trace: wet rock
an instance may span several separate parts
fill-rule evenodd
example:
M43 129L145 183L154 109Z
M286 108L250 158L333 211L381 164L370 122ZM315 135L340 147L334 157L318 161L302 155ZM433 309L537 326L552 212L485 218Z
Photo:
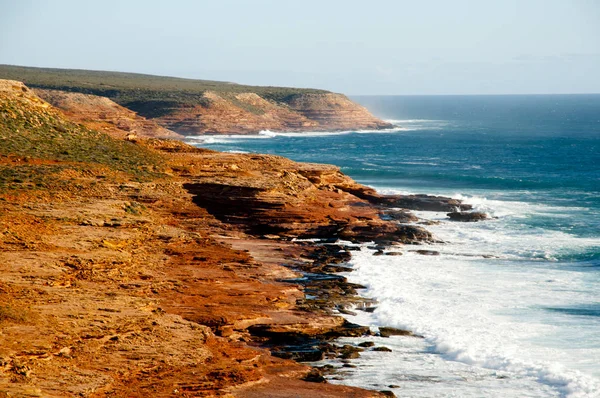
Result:
M446 214L452 221L467 222L475 222L482 221L488 219L487 214L482 212L457 212L451 212Z
M365 307L357 308L358 309L365 312L369 313L373 313L377 307L373 306L369 306Z
M374 346L373 351L384 352L391 352L393 351L389 348L384 346L378 346L380 347L375 347Z
M421 255L436 256L440 255L440 252L432 250L411 250L411 252L413 252L417 253Z
M413 333L410 331L400 329L391 327L379 327L379 334L381 337L400 336L413 336Z
M366 341L358 344L359 347L368 348L368 347L372 347L376 344L374 342L370 341Z
M419 220L417 216L410 212L406 210L396 210L388 209L390 210L385 210L380 213L380 217L384 220L390 220L397 221L402 223L406 223L415 222Z
M387 390L383 390L381 391L380 392L380 393L387 397L394 397L394 398L397 396L391 391Z
M304 381L320 383L325 383L327 382L323 375L319 369L313 368L303 379Z
M401 252L385 252L385 255L390 256L400 256L404 254Z
M324 352L317 348L300 348L295 351L293 346L287 346L284 351L271 351L272 355L281 358L294 360L298 362L314 362L319 361L324 359Z
M442 222L435 220L426 220L418 223L418 224L430 226L433 225L438 225Z
M344 321L344 324L339 328L328 333L326 336L330 338L347 337L360 337L364 336L371 335L371 332L369 327L356 324L346 321Z
M472 210L472 205L464 204L459 200L445 197L425 195L398 195L385 198L386 203L395 207L400 207L405 209L423 211L448 212L457 211Z
M344 345L340 350L340 357L343 359L355 359L360 357L360 352L364 351L362 348L356 347L349 345Z
M384 251L380 250L379 250L375 252L371 255L375 256L379 256L384 255Z
M400 242L409 244L425 242L430 242L434 241L433 235L428 231L422 227L411 225L399 225L396 232L397 237Z
M341 306L338 306L337 309L341 314L349 315L354 316L358 315L357 314L356 312L352 311L346 309Z

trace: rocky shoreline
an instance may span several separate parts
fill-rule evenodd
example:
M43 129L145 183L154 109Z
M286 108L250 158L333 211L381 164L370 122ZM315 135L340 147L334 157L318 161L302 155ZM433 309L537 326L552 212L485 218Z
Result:
M408 210L467 211L471 208L454 199L426 196L384 196L350 179L333 166L299 163L276 156L222 153L196 148L177 141L126 136L122 131L111 138L76 124L19 82L0 82L0 276L0 396L77 396L100 397L140 396L331 397L386 397L390 394L324 383L322 372L297 362L329 357L354 358L360 350L349 346L339 347L332 341L341 336L360 336L371 333L368 328L348 323L339 314L356 307L373 308L374 303L356 294L360 287L339 276L355 247L341 242L373 245L381 255L398 255L403 246L436 240ZM391 329L384 333L408 333Z

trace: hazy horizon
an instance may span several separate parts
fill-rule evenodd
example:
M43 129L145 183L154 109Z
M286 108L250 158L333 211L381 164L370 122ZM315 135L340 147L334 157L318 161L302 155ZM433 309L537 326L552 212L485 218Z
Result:
M484 2L461 0L453 2L427 1L416 4L406 1L378 0L367 5L358 1L306 1L301 3L288 3L269 0L245 1L174 1L167 3L135 0L129 1L78 2L73 0L58 0L53 2L0 0L0 63L25 66L113 71L231 82L252 85L320 88L353 96L368 95L483 95L598 94L600 90L600 4L593 0L543 0Z

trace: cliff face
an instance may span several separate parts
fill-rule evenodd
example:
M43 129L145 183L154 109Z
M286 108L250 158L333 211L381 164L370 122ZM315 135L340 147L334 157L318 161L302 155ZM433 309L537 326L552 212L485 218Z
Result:
M34 93L55 107L61 109L70 119L94 129L118 136L120 138L128 134L132 134L144 137L165 138L180 138L180 135L161 126L155 122L147 119L105 97L55 90L36 89Z
M351 101L345 95L330 93L324 94L306 94L294 96L287 101L287 105L296 112L301 114L309 119L317 122L320 129L329 130L372 129L391 128L391 125L376 118L365 108Z
M328 358L347 358L349 344L339 347L332 338L370 335L370 328L347 323L334 310L374 303L356 296L357 285L327 272L349 272L346 266L335 266L350 259L350 248L340 244L315 246L292 238L373 242L382 254L398 254L404 245L435 239L420 226L398 224L397 219L417 220L411 213L392 210L401 207L441 211L462 205L447 198L383 196L345 176L334 166L298 163L278 156L222 153L189 146L180 141L143 138L120 140L75 123L18 81L0 81L0 331L0 396L121 397L299 397L383 397L391 395L327 383L315 370L292 360L313 361ZM265 105L253 95L236 99ZM296 106L311 110L312 99Z
M386 395L348 387L303 381L311 368L287 359L281 359L256 346L261 341L256 332L312 337L342 329L343 319L325 311L309 312L298 307L304 296L300 286L280 281L300 276L279 264L301 262L309 249L283 239L260 239L252 220L262 220L259 228L271 230L281 221L286 236L311 234L313 230L343 225L395 231L395 225L377 219L376 210L342 187L368 195L371 191L356 184L332 167L300 164L277 157L224 154L188 146L180 142L149 139L119 140L79 125L17 81L0 81L0 330L0 396L64 396L68 397L147 396L217 396L240 397L273 396L382 397ZM363 240L372 238L350 228L353 238ZM209 187L215 196L205 194Z
M183 135L220 134L251 134L266 130L294 132L356 130L392 128L390 124L376 118L363 107L351 101L343 95L322 90L284 87L250 86L232 83L114 72L36 68L0 65L0 78L23 81L30 87L43 90L40 95L54 105L62 109L76 120L107 132L137 131L139 135L168 137L173 135L164 128Z
M391 125L376 118L363 107L354 103L341 94L323 93L297 94L279 101L268 100L255 93L227 93L205 92L203 98L202 105L181 106L170 109L167 114L154 119L160 124L183 135L217 134L251 134L265 130L295 132L310 131L327 131L375 129L390 128Z

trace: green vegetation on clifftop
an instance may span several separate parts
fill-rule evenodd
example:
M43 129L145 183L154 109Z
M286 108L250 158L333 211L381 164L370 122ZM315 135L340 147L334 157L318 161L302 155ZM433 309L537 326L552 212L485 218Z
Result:
M208 91L220 93L255 93L265 99L277 102L287 102L297 95L315 93L328 93L324 90L263 86L251 86L225 82L167 77L132 73L27 67L7 65L0 65L0 79L7 79L21 81L32 88L41 88L92 94L109 98L123 106L131 109L146 117L159 117L176 107L203 104L207 101L203 94Z
M147 180L160 174L163 168L161 158L152 151L130 142L116 140L103 133L98 132L67 120L24 87L15 82L15 86L6 91L0 91L0 160L4 159L0 164L0 188L51 185L53 181L51 176L69 168L76 169L85 174L90 170L100 167L119 173L126 173L140 180Z

